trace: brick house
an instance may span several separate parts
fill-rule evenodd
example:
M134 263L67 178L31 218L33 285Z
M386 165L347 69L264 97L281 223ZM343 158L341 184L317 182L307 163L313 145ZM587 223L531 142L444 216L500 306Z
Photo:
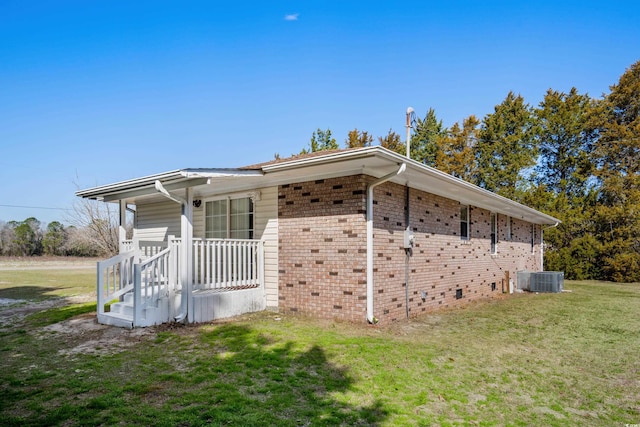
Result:
M543 259L543 229L557 224L559 220L377 146L354 149L322 152L233 169L184 169L79 191L79 197L119 203L121 215L121 254L98 264L98 316L100 322L128 327L141 326L175 320L199 322L268 308L326 318L387 323L442 307L500 294L512 285L518 271L542 271ZM123 226L127 210L135 210L133 237L127 241ZM103 308L108 301L115 301L109 313Z

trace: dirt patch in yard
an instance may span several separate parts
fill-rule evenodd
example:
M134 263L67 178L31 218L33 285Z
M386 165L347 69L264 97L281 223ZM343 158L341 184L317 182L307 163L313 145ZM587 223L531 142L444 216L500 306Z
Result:
M80 304L95 301L95 295L82 295L63 298L57 298L40 301L29 301L17 299L11 299L3 298L0 304L0 326L7 326L18 323L27 316L34 313L53 308L57 308L72 304Z
M130 330L112 326L98 324L95 313L78 316L68 320L57 323L41 328L37 333L40 338L50 338L52 334L60 335L66 343L70 344L68 348L62 349L58 352L59 355L72 356L79 354L114 354L155 336L156 332L154 328L135 328Z
M79 315L67 320L56 323L33 330L33 334L40 339L49 339L54 335L58 335L60 341L66 343L65 348L59 351L59 355L73 356L79 354L113 354L121 351L151 337L155 337L157 332L154 327L146 328L136 328L132 330L110 326L98 324L95 312ZM91 294L64 298L58 298L41 301L34 301L3 299L0 305L0 327L18 327L24 318L32 314L45 310L64 307L73 304L80 304L95 301L95 296Z

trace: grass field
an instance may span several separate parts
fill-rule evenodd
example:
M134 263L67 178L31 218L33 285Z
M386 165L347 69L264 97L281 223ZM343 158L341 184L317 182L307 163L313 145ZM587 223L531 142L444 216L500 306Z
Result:
M130 331L96 325L91 304L70 304L67 296L84 287L93 292L94 275L78 269L51 286L49 270L11 277L12 286L23 290L14 294L2 283L0 291L19 299L57 299L63 303L6 322L0 331L0 425L217 425L266 426L334 425L423 426L435 425L592 426L623 426L640 422L640 284L565 282L571 293L514 295L500 301L473 304L461 309L443 311L384 327L315 320L266 312L242 317L230 321L192 326L172 325ZM43 289L58 289L44 292L28 290L40 283ZM6 271L0 271L0 282L8 281ZM0 313L15 309L4 305Z

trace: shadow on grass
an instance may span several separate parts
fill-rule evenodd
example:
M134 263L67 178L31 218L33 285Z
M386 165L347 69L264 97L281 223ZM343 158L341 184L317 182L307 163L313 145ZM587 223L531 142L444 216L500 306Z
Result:
M62 288L38 286L20 286L4 289L0 289L0 299L15 300L15 303L3 304L0 308L0 314L6 310L9 314L5 312L5 316L11 317L12 313L24 318L28 326L38 327L60 322L71 318L81 314L96 312L96 303L74 303L69 297L57 296L55 292Z
M200 354L191 361L192 371L184 378L189 385L182 396L173 402L177 423L246 425L377 425L387 416L380 402L370 402L362 406L355 406L344 399L344 394L353 386L353 380L345 369L331 363L322 349L316 345L303 349L296 348L295 343L278 341L266 335L256 333L249 326L228 324L200 334Z
M55 292L64 289L60 287L37 286L33 285L31 286L17 286L0 289L0 298L23 300L27 300L40 301L55 298L65 298L56 296Z
M30 325L34 327L41 327L61 322L82 314L91 313L96 313L96 303L85 303L81 304L65 305L61 307L57 307L39 311L30 315L25 319L28 323Z
M155 344L155 352L140 354L141 349L136 350L137 363L147 371L153 363L156 374L151 380L131 378L119 388L113 384L103 384L110 391L92 399L80 410L70 407L57 413L82 414L83 421L92 424L116 424L124 420L129 425L197 426L202 425L275 426L313 426L358 425L377 426L389 416L380 401L350 402L348 397L354 383L347 370L332 363L320 346L312 345L302 349L294 342L278 340L257 332L248 326L228 324L203 331L189 338L169 332L161 332ZM169 360L173 360L169 369L157 369ZM48 418L39 421L58 423L64 420ZM177 370L175 357L181 357ZM138 371L130 365L130 373Z

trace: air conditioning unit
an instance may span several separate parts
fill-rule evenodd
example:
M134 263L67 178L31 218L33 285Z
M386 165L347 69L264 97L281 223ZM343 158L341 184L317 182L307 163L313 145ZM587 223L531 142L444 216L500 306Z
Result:
M564 283L564 272L555 272L549 271L541 272L519 271L517 273L517 289L526 291L537 292L562 292Z
M527 271L517 271L517 281L516 285L518 290L525 291L529 291L530 289L530 280L531 272Z
M562 292L564 283L564 272L544 271L546 272L534 272L530 273L529 284L529 290L532 292Z

